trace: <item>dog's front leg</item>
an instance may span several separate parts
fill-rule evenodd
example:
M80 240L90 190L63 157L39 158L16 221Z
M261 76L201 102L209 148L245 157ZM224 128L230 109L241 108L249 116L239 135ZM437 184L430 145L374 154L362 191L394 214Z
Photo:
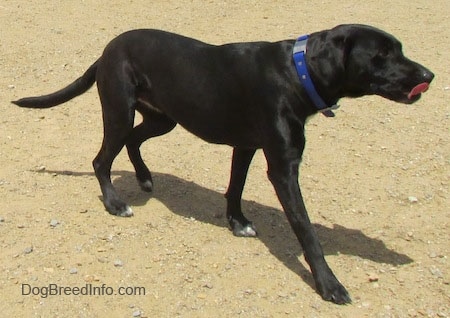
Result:
M287 217L304 251L305 258L310 266L315 282L317 290L323 299L339 304L351 303L351 300L347 291L337 279L325 261L323 252L317 235L311 223L306 210L298 182L298 172L302 148L297 146L291 146L286 149L275 151L264 151L268 162L268 176L273 185Z

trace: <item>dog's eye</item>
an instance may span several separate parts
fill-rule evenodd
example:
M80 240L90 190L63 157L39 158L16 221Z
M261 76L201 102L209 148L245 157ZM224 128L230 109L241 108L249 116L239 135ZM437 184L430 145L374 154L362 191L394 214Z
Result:
M383 47L382 49L381 47L377 54L377 56L381 58L385 58L389 56L390 55L390 51L392 51L387 47Z
M378 54L378 57L384 58L388 57L390 52L389 49L385 48L383 49L382 49L378 52L377 56Z

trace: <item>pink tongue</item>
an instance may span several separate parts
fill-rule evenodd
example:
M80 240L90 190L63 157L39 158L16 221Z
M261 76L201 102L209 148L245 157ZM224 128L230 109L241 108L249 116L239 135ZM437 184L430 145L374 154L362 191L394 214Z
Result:
M408 95L408 99L412 99L412 97L417 95L421 93L423 93L427 91L429 87L429 84L425 82L420 84L419 84L413 88L409 94Z

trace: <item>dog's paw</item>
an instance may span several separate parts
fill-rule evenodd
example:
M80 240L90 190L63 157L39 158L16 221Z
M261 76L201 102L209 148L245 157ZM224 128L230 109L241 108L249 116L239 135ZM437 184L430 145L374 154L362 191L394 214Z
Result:
M120 214L116 214L122 217L129 217L133 216L134 213L133 212L131 208L127 205L125 209L126 210L121 211Z
M335 278L333 282L329 283L328 286L320 288L319 291L321 295L321 296L324 300L333 302L333 303L341 305L346 304L350 304L352 301L349 294L343 285L339 283Z
M117 200L113 202L105 202L105 205L106 209L110 214L122 217L128 217L133 216L133 212L131 208L125 203Z
M257 232L255 226L250 222L249 222L244 225L236 221L231 223L231 229L234 235L238 237L255 237L257 236Z
M144 181L139 181L139 184L142 190L146 192L152 192L153 190L153 184L151 180L146 180Z

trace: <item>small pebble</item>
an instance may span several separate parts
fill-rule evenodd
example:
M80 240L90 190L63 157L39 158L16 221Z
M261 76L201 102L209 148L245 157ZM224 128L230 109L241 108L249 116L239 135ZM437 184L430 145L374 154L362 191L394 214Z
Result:
M100 281L100 278L96 275L86 275L84 278L85 281L88 282L96 282Z
M134 316L132 317L140 317L142 313L141 312L140 310L136 310L138 311L134 311L132 315Z
M207 297L207 295L203 293L201 293L197 295L197 298L200 299L206 299Z
M0 223L3 223L5 220L5 218L0 216Z
M114 262L114 266L117 267L121 267L125 264L120 260L115 260Z
M443 275L442 271L438 268L433 266L433 267L430 268L430 270L431 274L439 278L443 278L444 275Z
M50 222L50 226L52 227L56 227L60 222L58 220L54 219L53 218Z
M77 274L78 272L77 268L71 268L69 271L70 274Z
M416 203L418 202L418 198L414 196L409 196L408 199L409 202L412 203Z
M316 310L320 310L321 304L322 303L316 302L315 302L310 305L311 307L312 308Z
M379 278L375 273L368 273L368 278L369 282L378 282Z
M24 254L31 254L29 253L33 252L33 247L31 246L24 249Z
M253 294L253 290L251 289L246 289L248 290L244 290L244 294L249 295Z
M410 242L411 241L414 239L414 233L412 232L407 232L405 238L405 240Z
M371 306L370 302L362 302L361 305L361 307L365 308L369 308Z

